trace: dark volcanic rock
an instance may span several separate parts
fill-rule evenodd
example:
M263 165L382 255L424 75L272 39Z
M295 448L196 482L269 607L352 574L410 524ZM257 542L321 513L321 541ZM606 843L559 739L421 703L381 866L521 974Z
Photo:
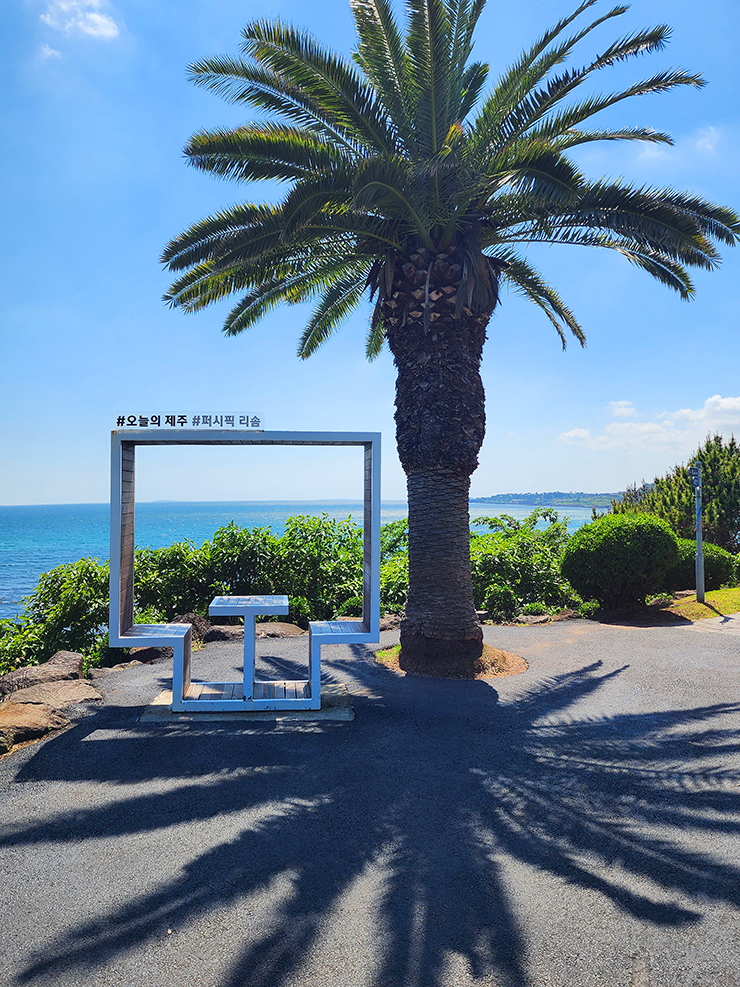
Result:
M306 635L308 632L295 625L290 623L274 621L267 621L256 624L255 635L258 638L282 638Z
M186 614L175 616L169 623L185 624L188 623L192 625L192 636L194 640L202 641L211 626L207 619L195 613L186 613Z
M38 684L12 693L5 701L5 704L15 704L24 703L45 704L57 710L82 702L93 700L102 700L102 696L86 680L61 680L61 681Z
M232 641L242 639L244 634L244 626L217 625L210 628L202 639L207 643L215 641Z
M150 664L160 660L171 659L173 656L173 648L169 646L164 646L160 647L154 646L131 648L129 653L131 658L142 664ZM124 662L112 667L128 667L128 664Z

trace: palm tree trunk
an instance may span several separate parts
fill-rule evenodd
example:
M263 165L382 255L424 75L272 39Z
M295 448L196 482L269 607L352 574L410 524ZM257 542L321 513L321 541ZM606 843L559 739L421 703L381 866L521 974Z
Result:
M482 653L482 631L474 608L470 567L468 495L470 479L485 432L484 392L479 370L489 313L475 316L467 307L459 311L456 303L461 269L455 249L437 254L421 250L404 263L397 262L392 290L383 303L389 345L397 368L395 423L399 456L407 477L409 516L409 592L401 634L401 666L408 670L451 675L468 673Z

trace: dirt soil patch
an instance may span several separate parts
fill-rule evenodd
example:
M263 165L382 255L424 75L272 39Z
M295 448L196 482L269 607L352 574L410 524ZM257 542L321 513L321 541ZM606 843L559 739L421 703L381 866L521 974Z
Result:
M468 679L484 679L507 676L522 673L529 668L527 661L519 655L484 644L483 655L468 669L445 675L439 673L427 674L417 671L410 673L401 668L399 663L401 652L400 645L376 652L375 657L376 662L400 675L412 674L416 676L435 678Z

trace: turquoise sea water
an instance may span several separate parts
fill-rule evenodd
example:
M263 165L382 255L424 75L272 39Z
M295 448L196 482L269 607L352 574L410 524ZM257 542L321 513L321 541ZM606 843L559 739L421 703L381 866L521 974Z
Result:
M0 506L0 617L13 617L21 608L21 598L33 590L41 573L62 564L90 556L104 561L109 558L109 508L107 504L81 504L83 505ZM217 528L233 520L243 527L270 526L274 534L281 534L287 517L303 514L319 515L325 513L336 519L351 517L361 524L362 508L361 502L292 502L192 503L180 502L136 503L136 541L139 546L162 547L187 538L199 545L209 539ZM519 505L475 505L471 506L471 518L507 514L520 519L530 513L530 508ZM406 516L405 502L383 502L381 514L382 524ZM591 518L590 508L559 509L560 515L570 517L569 529L573 530Z

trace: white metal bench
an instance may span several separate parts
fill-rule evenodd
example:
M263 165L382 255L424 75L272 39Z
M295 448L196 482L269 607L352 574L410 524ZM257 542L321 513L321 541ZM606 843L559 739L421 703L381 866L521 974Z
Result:
M321 646L333 644L370 643L379 641L380 499L380 433L244 432L229 430L126 429L111 432L111 539L109 640L112 646L125 647L155 645L173 647L173 711L222 711L253 709L319 709L321 701ZM211 605L211 614L239 613L245 620L245 661L243 682L214 683L191 680L191 626L183 624L138 625L134 623L134 504L135 450L137 445L242 445L361 446L364 450L363 584L363 615L361 620L313 621L309 625L308 679L262 683L254 681L254 616L258 613L288 613L288 597L219 597Z

